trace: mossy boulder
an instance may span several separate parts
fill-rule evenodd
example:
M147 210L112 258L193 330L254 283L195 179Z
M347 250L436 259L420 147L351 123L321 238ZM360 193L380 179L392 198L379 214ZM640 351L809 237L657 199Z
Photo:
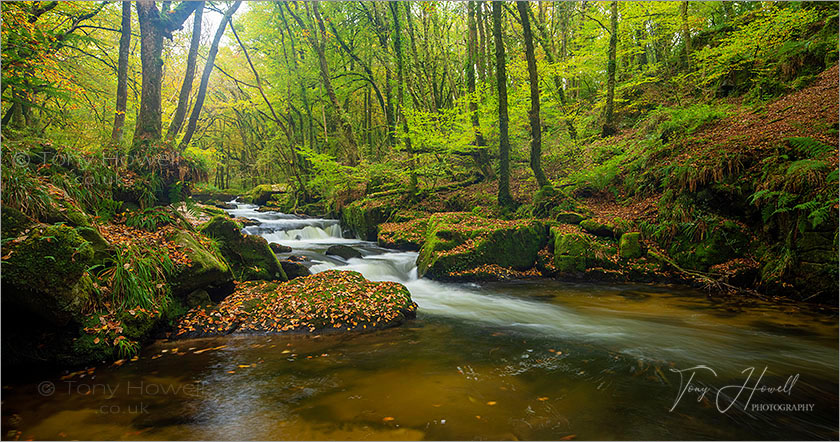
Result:
M632 259L639 258L643 255L640 240L640 232L629 232L622 235L619 242L619 257L626 259Z
M422 247L425 237L428 221L428 217L401 222L396 222L384 223L379 225L377 240L378 244L383 247L407 251L418 251Z
M591 219L586 219L579 223L580 227L585 231L591 234L598 236L612 238L619 236L616 231L616 227L613 223Z
M80 235L86 240L90 242L94 250L96 260L99 261L110 254L110 246L99 231L97 226L92 217L79 207L78 203L71 199L66 194L62 194L62 197L56 198L55 204L50 206L48 212L42 220L49 224L54 223L64 223L75 228Z
M743 257L747 252L750 242L749 230L744 226L729 220L723 220L706 228L705 235L698 239L699 232L681 231L673 240L669 248L668 253L680 267L687 269L705 271L711 266L723 263L735 258Z
M558 222L564 224L571 224L575 225L579 224L587 218L585 216L575 212L558 212L553 218Z
M607 259L615 250L610 248L610 244L578 230L551 227L551 236L553 240L554 268L558 273L564 274L585 272L588 268L600 267L611 267L611 262Z
M439 279L458 279L457 274L484 265L495 265L516 270L527 270L534 266L539 251L546 243L546 227L540 222L532 220L519 220L509 221L481 218L465 212L433 214L429 219L425 239L417 261L419 275Z
M292 252L292 248L288 246L282 245L278 243L270 243L269 245L272 250L275 254L282 253L290 253Z
M174 296L184 296L197 290L206 290L213 293L222 292L233 282L234 276L230 267L214 244L199 234L187 231L178 231L171 239L190 260L189 266L179 266L169 280Z
M3 252L5 255L2 268L3 300L4 305L32 313L53 324L63 325L79 317L93 295L94 287L87 270L92 265L94 254L93 246L72 227L63 224L49 225L40 224L35 226L27 233L5 244Z
M372 241L377 241L378 226L383 223L387 222L392 215L397 211L387 200L376 200L366 199L353 202L342 209L340 217L342 224L346 227L354 234L363 240Z
M358 272L331 270L281 283L261 283L249 282L238 284L236 292L216 306L209 308L194 308L178 324L174 338L184 338L241 333L265 333L367 330L396 326L415 316L417 307L405 286L395 282L375 282L367 280Z
M36 223L34 221L18 210L7 206L2 206L0 209L0 213L2 216L2 222L0 222L0 237L1 235L3 240L15 238L27 229L31 228Z
M238 199L241 201L250 204L263 205L283 194L287 193L287 189L281 185L263 184L256 186Z
M228 217L216 216L200 228L201 233L218 241L220 251L232 270L235 278L240 281L255 280L275 280L286 281L287 278L277 258L264 238L253 235L245 235L241 233L239 225Z

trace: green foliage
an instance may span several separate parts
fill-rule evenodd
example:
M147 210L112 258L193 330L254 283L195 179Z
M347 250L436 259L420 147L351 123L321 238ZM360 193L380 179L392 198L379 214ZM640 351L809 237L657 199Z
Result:
M136 245L131 245L123 248L117 248L114 255L106 264L105 268L100 270L98 276L110 290L110 298L117 307L126 308L138 306L144 308L155 308L163 306L168 302L169 288L165 278L173 272L175 267L166 250L158 250L151 247L143 247Z
M125 224L128 226L143 229L152 232L161 226L177 223L179 219L173 214L171 209L167 207L153 207L132 212L129 212L126 216Z
M814 228L828 221L836 222L838 202L837 186L838 180L838 170L831 167L828 159L835 149L810 138L788 138L789 151L768 157L762 163L762 177L760 187L750 197L751 202L760 208L764 223L777 219L784 226L797 227L801 232L809 227Z

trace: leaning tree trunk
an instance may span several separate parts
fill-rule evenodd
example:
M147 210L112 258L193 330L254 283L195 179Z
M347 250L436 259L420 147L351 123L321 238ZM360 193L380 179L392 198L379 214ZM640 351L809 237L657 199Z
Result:
M120 145L123 140L124 125L127 100L127 85L128 63L131 33L131 3L127 1L122 4L121 36L119 46L118 71L115 112L111 140L114 145Z
M496 78L498 97L499 135L499 153L500 163L498 193L498 201L501 206L508 207L513 205L513 200L510 193L509 182L510 169L509 159L510 147L508 129L508 109L506 83L505 49L503 45L502 34L502 1L492 1L493 32L496 60Z
M218 46L225 29L230 18L240 5L242 1L237 1L228 10L219 24L208 54L196 98L184 135L179 145L181 151L185 150L195 132L198 120L205 98L210 76L212 71L218 50Z
M183 82L179 96L178 105L166 135L166 140L170 142L175 138L181 129L188 110L190 94L195 75L197 55L200 42L204 2L202 1L201 6L196 9L194 18L192 35L187 60L187 64Z
M617 132L614 116L615 74L616 76L616 53L618 26L618 1L611 1L611 24L608 59L608 66L607 99L605 113L605 120L602 131L602 137L607 137L613 135Z
M533 41L528 14L528 10L529 6L527 2L517 2L517 6L520 15L523 28L523 34L526 52L526 57L529 75L531 108L528 113L531 133L530 146L530 165L537 181L540 187L549 185L549 182L545 176L541 167L541 133L540 110L540 95Z
M162 129L161 90L163 62L162 58L163 40L164 36L171 39L171 33L180 28L183 23L195 9L199 6L199 2L186 1L182 2L174 9L163 14L157 9L154 1L146 0L138 0L137 5L138 19L140 27L141 45L142 84L141 101L134 137L133 144L144 142L156 142L160 140Z

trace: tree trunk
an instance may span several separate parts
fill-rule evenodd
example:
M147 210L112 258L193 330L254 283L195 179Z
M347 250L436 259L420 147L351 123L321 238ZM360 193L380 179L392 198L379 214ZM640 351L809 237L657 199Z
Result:
M474 60L478 67L478 79L481 84L485 84L487 73L486 61L485 60L486 49L485 28L481 2L472 4L474 16L473 19L474 26L477 27L478 36L477 47L474 48L476 58Z
M507 103L505 51L502 38L502 1L492 1L493 32L496 60L496 78L498 97L499 131L499 152L500 164L498 194L498 201L501 207L509 207L513 205L513 200L510 193L509 182L510 171L509 156L510 150L508 128L508 114Z
M241 1L236 1L225 13L219 25L213 40L208 54L194 105L183 137L179 145L180 150L185 150L195 132L198 120L205 98L210 76L218 50L218 46L228 21L235 11L239 8Z
M478 98L476 95L476 65L482 65L477 59L478 49L477 45L476 18L476 5L474 1L469 1L467 6L468 8L468 61L466 75L468 90L470 95L469 102L469 108L471 124L474 132L476 149L473 156L477 166L485 178L492 178L494 174L489 162L489 155L486 146L486 142L480 129L478 113Z
M608 76L607 89L607 98L605 112L605 121L602 130L602 137L607 137L613 135L617 132L616 125L614 119L614 100L615 86L616 64L616 52L618 28L618 1L611 1L611 25L608 56L608 63L607 72Z
M127 86L128 66L131 32L131 3L127 1L122 4L121 38L120 36L119 50L116 101L114 121L111 138L112 144L118 146L122 144L127 100Z
M337 97L332 84L330 70L326 60L325 49L326 30L323 23L323 19L319 11L317 2L313 2L312 5L314 16L318 26L318 30L310 29L308 36L311 45L318 57L319 66L319 70L324 87L338 117L346 147L347 162L351 165L355 165L358 161L358 150L356 140L352 130L352 126L344 109ZM302 28L307 28L300 18L295 15L286 5L287 9L293 16ZM317 36L320 32L320 42Z
M528 13L529 6L527 2L516 2L519 12L523 28L523 35L529 75L531 108L528 113L531 133L530 146L530 165L533 171L535 177L540 187L549 185L549 181L546 178L541 167L541 133L540 110L540 95L533 41L529 20Z
M409 193L412 196L416 194L417 188L416 162L409 133L409 127L403 111L404 83L404 66L402 54L401 36L401 32L399 16L399 2L389 2L389 6L391 11L394 24L394 41L395 57L397 61L397 75L398 79L397 88L397 114L402 123L404 134L403 141L409 157L409 172L410 176Z
M690 60L689 57L691 49L691 45L688 21L688 1L684 0L680 5L681 17L681 37L683 41L684 48L683 55L683 64L686 69L689 69Z
M162 129L161 90L163 62L162 57L163 37L171 38L172 31L179 29L183 23L195 9L199 6L199 2L183 1L173 10L169 11L164 15L159 12L153 0L138 0L137 5L138 18L140 27L141 43L142 85L140 109L138 113L133 145L142 142L156 142L160 140Z
M202 1L201 6L196 9L194 16L193 29L187 60L187 64L183 83L180 91L178 105L166 135L166 140L171 142L175 138L182 127L188 109L190 94L195 75L197 54L200 43L204 2Z

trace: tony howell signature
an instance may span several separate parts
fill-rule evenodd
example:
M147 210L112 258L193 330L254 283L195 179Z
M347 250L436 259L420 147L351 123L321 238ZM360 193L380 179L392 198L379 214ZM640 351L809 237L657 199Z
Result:
M740 372L747 375L743 383L720 386L714 393L716 409L722 413L726 413L743 397L743 409L746 410L756 393L779 394L790 396L795 384L799 378L799 374L789 375L784 384L772 385L766 385L761 382L769 368L764 367L760 374L753 380L753 376L756 372L755 367L748 367ZM670 369L671 372L679 373L680 379L680 384L677 397L669 411L673 411L687 393L691 395L696 395L698 403L711 394L714 388L709 386L701 385L695 382L695 377L700 373L710 373L715 377L719 376L713 369L705 365L698 365L684 369ZM805 408L799 407L806 412L814 408L812 404L801 404Z

